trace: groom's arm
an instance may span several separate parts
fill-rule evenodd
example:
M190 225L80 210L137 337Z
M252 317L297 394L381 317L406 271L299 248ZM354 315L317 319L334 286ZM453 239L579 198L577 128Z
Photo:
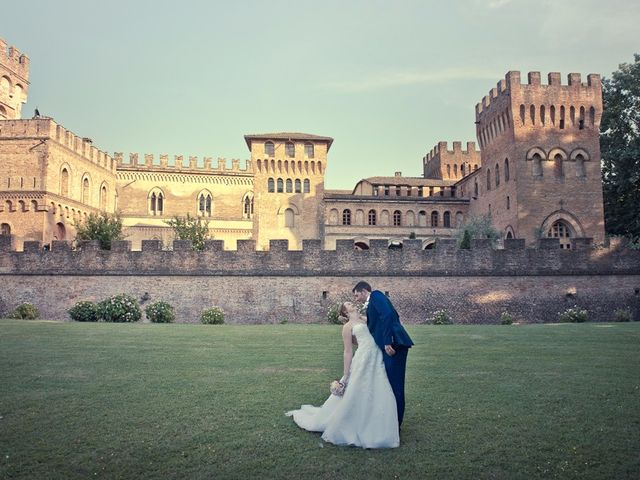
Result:
M371 294L371 298L372 304L378 315L380 327L383 334L382 338L385 346L385 351L390 355L396 354L391 346L393 342L393 330L392 328L394 315L394 311L388 299L380 292L376 291Z

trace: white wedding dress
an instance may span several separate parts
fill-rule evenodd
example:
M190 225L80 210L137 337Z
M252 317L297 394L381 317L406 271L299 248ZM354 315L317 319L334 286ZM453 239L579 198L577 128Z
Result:
M358 346L352 360L348 384L343 396L330 395L322 406L303 405L300 409L287 412L301 428L316 432L323 432L322 439L333 444L358 446L365 448L393 448L399 446L399 431L395 398L387 377L382 358L382 354L365 324L355 324L352 329L352 334L357 338Z

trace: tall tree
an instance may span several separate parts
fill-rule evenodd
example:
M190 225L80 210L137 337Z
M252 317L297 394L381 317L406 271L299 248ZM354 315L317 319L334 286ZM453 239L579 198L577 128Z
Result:
M634 54L634 63L624 63L619 65L619 69L612 74L612 79L603 79L603 92L604 110L601 123L601 133L600 140L602 160L603 186L606 228L607 233L630 236L635 239L640 238L640 55Z
M195 250L204 250L204 241L210 238L208 223L210 222L200 217L192 217L187 213L186 217L176 217L164 222L172 227L176 238L180 240L192 240L192 248Z
M121 218L118 214L113 214L103 213L97 214L91 213L86 220L76 225L76 240L84 241L87 240L99 240L101 249L110 250L112 241L117 240L122 240L124 237L122 231L123 226Z

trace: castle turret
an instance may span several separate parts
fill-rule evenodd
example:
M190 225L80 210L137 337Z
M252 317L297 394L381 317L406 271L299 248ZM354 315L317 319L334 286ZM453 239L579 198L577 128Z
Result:
M531 243L541 236L560 237L562 246L569 249L571 237L593 237L596 242L604 241L604 221L600 166L599 127L603 108L600 75L589 74L586 83L582 83L580 74L569 73L567 85L562 85L560 73L549 73L547 85L542 85L540 72L529 72L527 84L521 83L520 72L511 71L476 106L477 137L481 148L480 202L472 203L472 211L490 211L496 226L507 236L525 238Z
M458 141L453 141L453 150L449 150L447 142L440 141L434 148L423 157L423 177L429 179L454 180L459 180L478 168L480 163L480 153L475 147L475 142L467 142L466 150L462 150L462 143Z
M19 52L15 47L11 46L7 48L6 42L0 38L0 120L7 120L20 119L22 104L27 102L29 70L29 58L25 55Z
M327 163L327 155L333 141L333 138L301 133L274 133L269 134L246 135L245 140L251 152L251 160L254 170L255 213L253 226L255 239L259 249L268 249L270 239L288 239L290 248L297 249L301 248L303 239L323 239L324 212L323 199L324 193L324 176Z

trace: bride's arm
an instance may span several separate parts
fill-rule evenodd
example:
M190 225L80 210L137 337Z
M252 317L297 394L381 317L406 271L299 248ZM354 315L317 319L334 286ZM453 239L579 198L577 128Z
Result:
M351 322L349 322L343 326L342 334L344 347L343 358L343 378L346 382L349 376L350 368L353 355L352 334Z

